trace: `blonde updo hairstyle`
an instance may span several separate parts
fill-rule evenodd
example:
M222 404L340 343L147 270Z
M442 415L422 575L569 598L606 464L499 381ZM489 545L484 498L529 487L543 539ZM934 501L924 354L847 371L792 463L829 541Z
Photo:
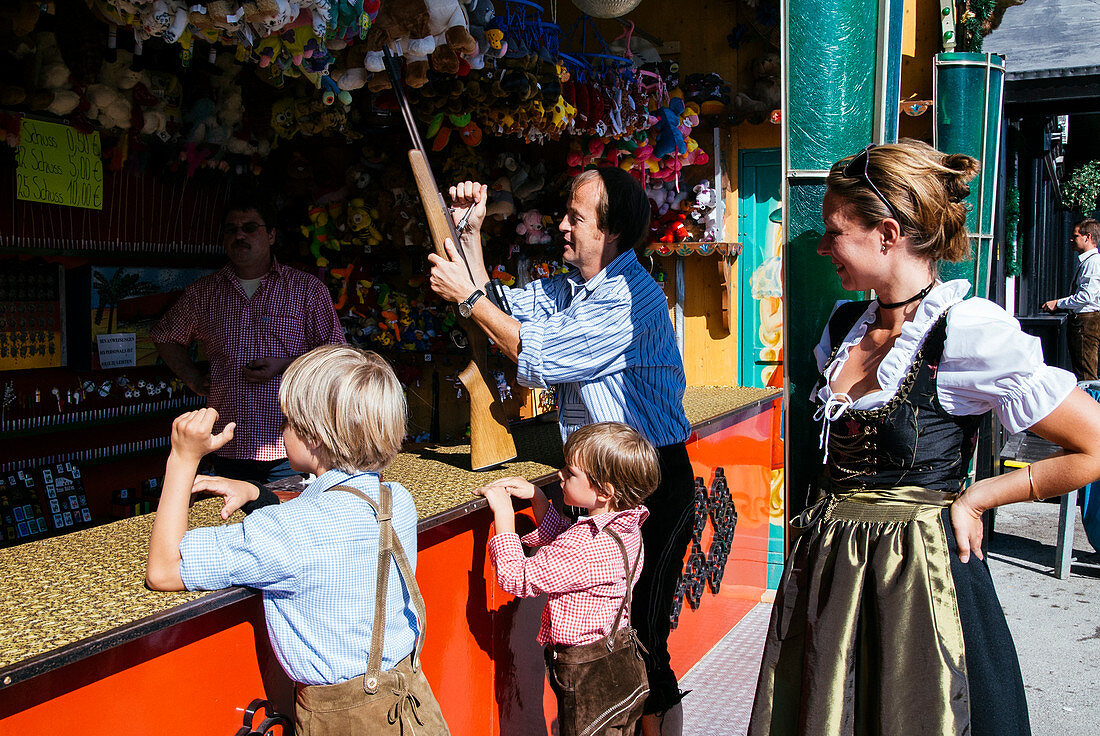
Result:
M968 184L979 172L979 161L965 154L944 154L924 142L903 138L897 143L872 147L868 152L867 176L897 211L901 227L914 254L934 261L943 260L955 262L970 259L971 245L966 224L968 205L962 201L971 193ZM842 170L856 156L849 156L833 164L826 181L828 189L847 203L855 216L870 228L893 215L860 176L845 177Z

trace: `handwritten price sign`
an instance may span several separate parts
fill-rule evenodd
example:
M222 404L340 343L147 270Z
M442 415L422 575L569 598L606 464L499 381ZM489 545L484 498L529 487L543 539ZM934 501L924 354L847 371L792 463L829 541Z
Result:
M20 141L16 149L17 164L16 177L17 198L21 200L101 210L103 202L103 169L99 133L83 134L69 126L23 118L21 125Z

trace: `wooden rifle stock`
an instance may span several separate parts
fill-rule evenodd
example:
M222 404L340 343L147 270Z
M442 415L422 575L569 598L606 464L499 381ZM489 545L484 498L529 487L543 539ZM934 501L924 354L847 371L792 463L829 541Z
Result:
M479 326L471 320L460 319L472 353L472 360L458 376L470 395L471 466L473 470L486 469L515 458L517 454L514 440L509 431L506 417L487 363L488 339ZM422 151L414 148L408 154L414 177L426 214L435 251L441 257L449 259L443 242L450 237L456 248L461 248L450 213L437 186L429 165Z

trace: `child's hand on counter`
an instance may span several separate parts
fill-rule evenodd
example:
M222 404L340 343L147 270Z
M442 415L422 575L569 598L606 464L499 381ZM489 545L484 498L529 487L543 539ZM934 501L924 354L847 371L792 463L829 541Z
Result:
M185 462L193 462L196 466L204 455L219 449L233 439L235 423L231 422L217 435L211 434L219 413L212 408L205 408L186 413L176 418L173 423L171 435L171 453Z
M509 477L496 480L486 485L491 486L501 486L512 497L522 499L531 499L537 490L536 486L525 479L521 477Z
M494 512L501 509L506 509L511 510L512 506L511 498L506 487L502 485L499 481L485 485L475 490L473 494L482 496L485 498L489 506Z
M203 492L215 494L224 497L224 504L220 513L221 519L226 520L246 503L257 500L259 493L259 488L253 483L223 477L200 475L195 478L192 487L192 495Z

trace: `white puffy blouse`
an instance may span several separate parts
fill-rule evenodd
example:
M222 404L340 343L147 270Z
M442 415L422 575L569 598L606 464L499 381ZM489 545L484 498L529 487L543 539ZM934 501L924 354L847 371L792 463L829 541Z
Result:
M1014 433L1027 429L1051 413L1077 384L1074 374L1045 364L1039 338L1023 333L1017 320L996 304L981 298L964 299L971 287L968 281L961 279L939 284L923 299L913 320L905 323L897 339L876 370L880 389L851 401L843 394L834 395L830 386L847 359L851 347L861 341L877 313L878 303L873 300L845 337L825 376L826 384L811 398L829 407L829 419L835 421L849 407L862 411L882 407L896 393L925 337L948 308L945 345L937 374L938 401L948 413L957 416L977 415L992 410L1003 425ZM814 352L819 370L823 370L832 352L827 326Z

